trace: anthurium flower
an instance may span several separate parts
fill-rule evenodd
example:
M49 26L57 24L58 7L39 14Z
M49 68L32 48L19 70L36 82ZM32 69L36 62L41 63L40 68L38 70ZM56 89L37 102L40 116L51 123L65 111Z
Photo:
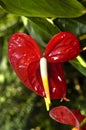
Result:
M80 123L85 120L83 119L86 119L86 117L86 116L82 115L81 116L80 110L71 110L68 108L64 106L58 106L60 107L56 107L52 109L49 113L50 117L56 121L62 123L62 124L66 124L70 125L75 126L72 130L86 130L86 120L85 121L85 125L84 123L82 127Z
M81 114L80 111L81 110L72 110L73 113L76 117L80 124L81 129L79 130L86 130L86 116ZM74 129L75 128L71 129L74 130Z
M53 99L64 99L66 96L66 82L63 71L62 66L63 66L63 62L65 62L74 58L80 53L80 45L78 40L76 36L73 34L69 32L61 32L52 37L52 38L48 43L43 54L35 40L30 36L26 34L22 33L17 33L13 34L9 41L8 50L8 55L10 63L18 76L21 80L26 86L37 94L45 98L46 106L47 106L47 110L49 110L50 100Z

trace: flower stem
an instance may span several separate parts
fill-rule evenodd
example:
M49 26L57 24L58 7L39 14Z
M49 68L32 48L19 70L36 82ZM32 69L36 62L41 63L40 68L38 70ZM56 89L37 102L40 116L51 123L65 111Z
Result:
M86 125L86 117L85 117L80 124L80 127L84 127L82 126Z
M78 56L76 57L77 59L83 67L86 67L86 63L81 56Z

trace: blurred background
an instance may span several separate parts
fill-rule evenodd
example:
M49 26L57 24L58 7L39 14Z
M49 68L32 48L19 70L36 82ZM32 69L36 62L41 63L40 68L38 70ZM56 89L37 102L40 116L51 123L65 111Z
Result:
M63 130L70 130L72 126L63 125L59 123L56 122L49 117L49 113L46 110L44 100L39 96L35 94L23 85L11 67L8 60L8 43L9 39L13 33L18 32L23 32L31 35L38 43L43 51L48 41L54 34L59 32L60 31L70 31L74 33L79 38L81 46L81 52L79 56L75 59L69 62L64 63L64 72L66 77L67 85L67 96L70 100L70 102L60 102L60 100L56 100L52 101L52 105L51 108L61 105L65 105L71 109L80 109L82 114L86 115L86 15L81 16L78 18L53 18L55 19L40 18L36 17L36 18L31 17L31 18L15 15L10 12L8 12L1 7L3 6L0 6L0 130L54 130L58 129Z

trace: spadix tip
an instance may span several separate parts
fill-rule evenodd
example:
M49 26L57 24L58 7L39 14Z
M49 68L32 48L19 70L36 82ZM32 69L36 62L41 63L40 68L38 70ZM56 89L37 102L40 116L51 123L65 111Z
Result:
M48 98L44 98L46 106L46 110L49 111L51 102L50 101Z
M79 128L75 127L73 128L71 129L73 130L81 130Z

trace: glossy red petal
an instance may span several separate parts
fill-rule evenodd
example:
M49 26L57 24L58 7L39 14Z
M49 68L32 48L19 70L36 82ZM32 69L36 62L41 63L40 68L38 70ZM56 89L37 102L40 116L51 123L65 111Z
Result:
M85 117L84 115L81 115L80 110L71 110L73 113L77 118L80 123Z
M69 32L61 32L57 34L48 42L48 43L46 47L45 54L45 56L49 62L65 62L74 58L80 53L80 46L79 41L75 35L73 33Z
M49 114L51 118L58 122L65 124L71 125L77 127L79 130L80 126L79 123L77 119L73 113L71 113L73 112L66 107L64 106L58 106L60 107L56 107L51 110Z
M64 76L63 69L63 64L61 63L48 63L48 69L49 83L50 93L51 99L57 99L66 97L66 80Z
M40 68L39 64L36 64L35 62L31 64L30 65L27 71L28 75L28 80L29 82L28 87L30 86L35 89L32 90L37 94L43 97L45 97L46 96L43 85L40 73ZM32 70L34 67L34 72L32 72ZM27 83L28 83L28 82L27 82Z
M42 96L44 91L43 86L42 86L38 83L41 82L41 81L38 70L39 68L39 61L42 56L41 50L40 49L36 42L35 42L33 38L32 38L28 35L21 33L15 33L11 38L9 41L8 50L8 56L11 64L16 73L23 83L29 88L37 93L38 94ZM38 87L38 91L37 89Z
M81 110L72 110L73 113L76 117L80 124L82 122L85 117L86 119L86 116L81 114L80 111ZM82 130L86 130L86 123L82 128Z
M56 64L58 63L48 63L48 77L49 85L50 95L51 99L58 99L66 97L66 80L64 76L63 69L62 70L63 64L61 63ZM31 64L29 67L29 72L28 70L29 76L28 74L28 79L32 87L33 85L35 89L35 93L36 93L38 92L40 96L40 92L42 97L43 95L43 97L46 96L43 87L44 89L43 84L41 78L39 67L40 66L34 66L38 68L35 69L37 70L33 72L35 73L32 73L31 68L33 68L33 67L35 63Z
M83 128L83 130L86 130L86 125L84 125Z

